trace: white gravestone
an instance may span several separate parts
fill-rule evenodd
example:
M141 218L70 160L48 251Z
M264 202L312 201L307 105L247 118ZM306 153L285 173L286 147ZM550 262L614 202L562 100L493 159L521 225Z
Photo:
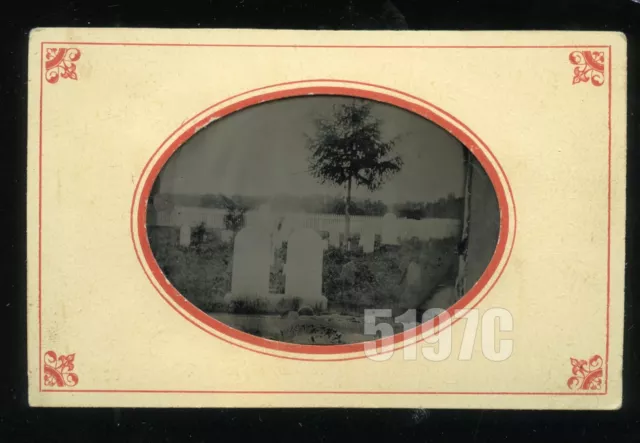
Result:
M270 255L271 248L269 234L263 230L256 228L248 227L239 231L235 238L233 254L232 279L232 293L234 297L254 297L267 296L269 291L270 267L271 258Z
M397 217L391 213L386 213L382 220L382 234L381 243L388 245L398 245L398 228Z
M320 305L325 308L328 300L322 296L322 279L324 243L315 231L304 227L293 232L289 239L287 246L287 262L285 268L286 281L285 286L285 294L289 297L298 297L302 299L303 303L311 306Z
M220 235L221 241L226 242L228 242L232 240L233 238L233 231L225 229L220 232Z
M340 245L340 238L341 234L340 231L334 228L330 231L329 240L329 244L334 247L339 247Z
M364 253L370 253L374 252L375 234L375 230L369 225L365 225L361 234L359 243L362 248Z
M179 242L181 246L185 246L186 247L190 246L191 242L191 227L188 225L182 225L180 229L180 235Z

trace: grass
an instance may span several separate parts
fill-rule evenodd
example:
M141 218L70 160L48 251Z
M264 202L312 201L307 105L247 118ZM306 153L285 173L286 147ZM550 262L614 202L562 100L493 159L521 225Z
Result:
M365 308L390 308L396 304L404 289L403 274L410 261L416 261L421 269L421 289L427 298L441 284L454 284L457 268L456 239L450 239L422 241L415 239L404 241L399 245L377 247L373 253L365 254L356 246L350 251L340 248L329 247L324 253L323 280L323 293L328 299L330 312L362 315ZM190 247L178 246L179 229L163 227L148 227L152 251L160 267L173 286L194 305L206 312L225 312L249 314L264 314L270 309L261 301L235 301L228 306L224 301L224 296L231 291L231 276L233 249L232 243L222 242L214 230L198 230ZM282 264L286 259L286 244L276 252L276 262L271 271L270 282L270 293L284 293L285 276L282 272ZM294 299L275 309L278 311L295 310L301 308L301 302ZM312 308L318 313L318 306Z
M259 299L240 299L236 300L232 300L229 304L227 308L229 313L238 314L265 314L269 313L269 308L268 304L264 301Z

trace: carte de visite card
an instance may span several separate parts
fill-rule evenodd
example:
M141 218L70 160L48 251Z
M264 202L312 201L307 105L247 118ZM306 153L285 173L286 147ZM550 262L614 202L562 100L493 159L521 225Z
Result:
M31 406L182 407L329 407L559 409L617 409L622 401L626 140L626 40L622 34L602 32L358 32L241 30L77 29L32 30L29 49L28 208L28 343L29 399Z

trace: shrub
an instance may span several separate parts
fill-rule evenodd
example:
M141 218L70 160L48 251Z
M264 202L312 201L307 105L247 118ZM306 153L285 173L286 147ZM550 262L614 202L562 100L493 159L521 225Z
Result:
M302 299L298 297L283 297L277 302L276 307L276 311L285 313L291 311L298 311L302 305Z
M227 212L224 216L223 221L226 229L236 232L240 230L244 226L245 222L245 215L249 208L247 206L237 202L231 199L225 199L225 205Z
M269 312L268 305L266 301L257 298L255 299L242 299L232 300L229 305L228 312L235 314L265 314Z
M194 245L201 245L204 241L206 234L206 227L204 223L205 222L201 223L192 230L191 235L191 244Z
M226 311L227 306L223 299L219 297L210 297L198 300L197 305L200 309L206 312L222 312Z
M151 246L153 254L168 280L188 300L199 308L209 312L220 308L216 299L220 299L230 290L231 282L231 273L230 266L232 255L232 246L221 242L214 235L207 235L207 240L188 248L176 246L176 241L179 230L172 228L151 228L150 235L156 238Z

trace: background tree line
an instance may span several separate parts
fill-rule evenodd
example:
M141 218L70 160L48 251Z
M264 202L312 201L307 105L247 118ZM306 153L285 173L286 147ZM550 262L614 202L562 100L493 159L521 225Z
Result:
M236 195L228 196L222 194L192 195L173 195L163 194L165 198L170 199L175 205L227 210L231 207L238 212L244 212L256 209L263 204L269 203L274 211L317 213L344 215L345 211L345 201L343 197L318 195L304 196L280 195L272 197L257 197ZM382 216L388 212L393 212L400 218L418 219L427 218L452 218L457 219L462 217L463 207L463 198L451 194L431 202L415 202L409 201L395 204L390 206L379 200L351 198L350 215L375 216Z

